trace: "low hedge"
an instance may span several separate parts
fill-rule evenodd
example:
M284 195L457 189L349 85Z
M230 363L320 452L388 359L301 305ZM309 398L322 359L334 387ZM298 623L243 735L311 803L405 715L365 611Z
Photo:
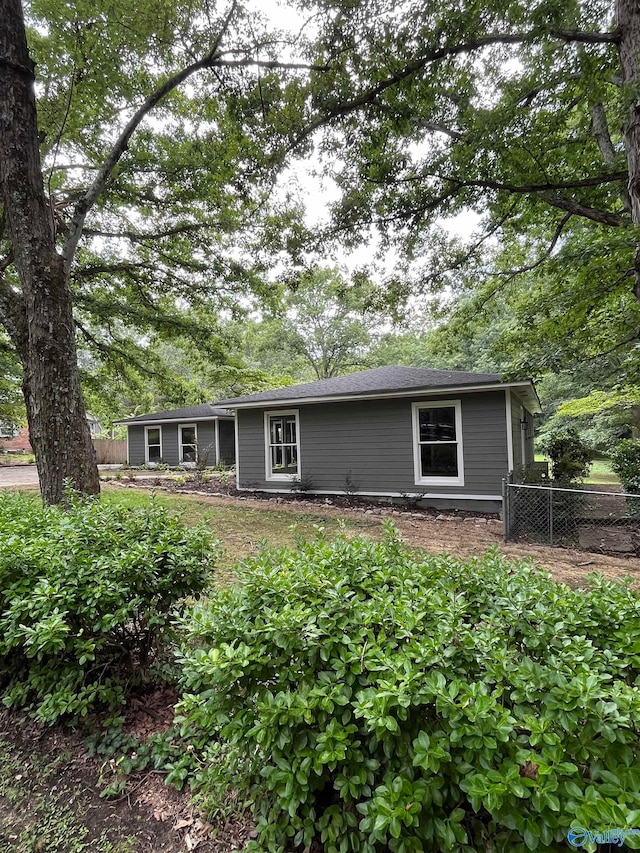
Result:
M573 591L524 563L510 563L496 551L469 561L409 553L390 532L384 542L318 540L291 551L268 553L243 564L238 586L215 594L191 619L189 645L182 654L186 693L179 708L182 731L203 763L197 778L212 814L231 790L252 802L258 820L258 847L269 850L302 849L319 842L327 853L390 851L557 850L573 825L591 829L640 826L640 600L632 589L595 578L589 592ZM639 847L637 836L627 838L628 846Z
M99 709L115 710L124 702L126 691L140 682L170 637L175 606L186 596L198 594L206 587L214 564L209 534L202 529L190 529L160 506L134 510L68 495L67 507L47 507L25 495L5 494L0 495L0 692L6 706L28 707L39 721L52 722L62 717L77 718Z

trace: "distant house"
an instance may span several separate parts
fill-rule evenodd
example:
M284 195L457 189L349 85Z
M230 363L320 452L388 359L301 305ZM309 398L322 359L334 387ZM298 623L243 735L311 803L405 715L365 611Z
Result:
M153 464L161 462L173 466L183 464L189 466L195 465L198 460L205 461L209 465L233 465L235 461L235 434L233 412L207 404L202 405L147 414L115 422L127 426L127 456L129 465Z
M238 488L280 492L301 489L317 494L357 494L365 496L414 499L435 507L494 511L501 506L501 481L507 475L533 463L533 415L541 409L532 381L502 382L498 374L445 371L391 366L219 401L236 413Z
M15 453L32 453L32 447L30 443L29 432L28 427L17 427L10 423L0 422L0 452ZM102 428L97 418L90 413L87 412L86 416L92 438L94 438L101 433Z
M92 438L94 438L99 435L102 431L102 427L98 419L90 413L87 411L86 416Z
M31 445L29 439L29 432L27 427L18 428L10 424L2 424L0 427L0 452L4 453L21 454L27 454L32 452Z

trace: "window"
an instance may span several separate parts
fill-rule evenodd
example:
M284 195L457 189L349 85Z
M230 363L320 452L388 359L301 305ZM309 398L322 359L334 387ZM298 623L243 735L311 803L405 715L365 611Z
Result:
M178 429L179 431L179 452L180 463L195 463L197 460L197 429L196 425L180 425Z
M464 469L463 464L461 406L460 401L437 402L413 404L414 465L416 485L448 485L453 486L464 485Z
M300 477L298 433L298 411L286 411L282 412L265 412L266 468L266 480L283 479L291 479Z
M159 462L162 458L162 454L161 427L145 427L146 462Z

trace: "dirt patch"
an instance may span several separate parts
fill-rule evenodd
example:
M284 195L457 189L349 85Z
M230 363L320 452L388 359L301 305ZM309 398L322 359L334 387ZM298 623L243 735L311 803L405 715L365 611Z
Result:
M232 486L226 486L230 494L213 493L220 486L214 481L204 484L179 484L148 478L140 478L132 483L118 483L133 488L159 489L216 506L237 506L252 510L284 513L290 515L292 525L300 512L316 514L320 522L323 517L340 518L366 518L370 523L363 535L382 535L382 523L387 517L393 522L408 545L435 554L447 553L460 558L477 557L491 547L496 547L510 559L533 559L560 581L574 587L585 586L588 575L595 572L612 579L631 578L640 586L640 558L629 555L607 555L560 547L555 548L524 542L503 542L501 521L495 514L445 513L419 507L408 509L374 504L345 497L330 498L257 496L235 491Z
M150 853L182 853L193 850L203 853L230 853L244 848L254 828L250 821L237 821L215 829L193 810L188 792L179 792L165 785L163 775L152 771L130 775L127 788L121 797L102 799L97 782L104 773L104 761L90 756L80 734L57 728L43 728L6 711L0 715L0 853ZM137 707L128 710L127 723L130 731L149 732L157 728L157 720ZM158 691L149 704L161 718L160 729L173 717L171 691Z

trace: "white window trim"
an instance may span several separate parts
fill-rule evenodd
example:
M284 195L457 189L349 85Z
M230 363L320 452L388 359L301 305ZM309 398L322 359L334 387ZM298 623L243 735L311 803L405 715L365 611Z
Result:
M425 400L412 404L413 444L415 485L446 486L464 486L464 460L462 436L461 400L449 400L429 401ZM454 407L455 413L455 420L457 451L458 476L454 477L430 476L422 476L421 471L420 443L419 438L419 410L426 408L446 408Z
M183 449L184 445L182 441L182 434L181 430L184 428L193 428L195 431L195 439L196 461L198 457L198 431L196 423L178 423L178 439L179 461L180 465L184 463L184 456Z
M513 427L512 398L511 389L507 388L505 392L506 412L506 425L507 447L507 461L508 473L511 474L514 470L514 450Z
M145 430L144 434L145 438L145 461L147 464L150 462L149 455L149 450L148 431L157 429L159 430L160 448L160 459L164 458L163 457L163 433L162 426L158 425L159 426L145 426ZM155 462L158 460L152 460Z
M269 482L278 481L286 481L290 482L301 478L300 430L298 409L289 409L285 410L270 410L264 412L265 465L265 480ZM269 417L288 416L295 415L296 429L296 446L298 465L298 470L297 474L274 474L271 469L270 436L270 432Z
M239 483L241 482L240 469L240 464L239 466L240 458L240 454L239 450L240 446L239 441L239 420L237 416L234 420L235 454L235 477L237 486L239 489Z

